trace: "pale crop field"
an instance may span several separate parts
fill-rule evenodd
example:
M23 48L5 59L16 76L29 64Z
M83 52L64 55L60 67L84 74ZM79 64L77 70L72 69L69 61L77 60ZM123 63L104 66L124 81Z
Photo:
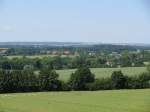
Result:
M10 94L1 94L0 97L0 112L150 112L150 89L144 89L142 90L115 90L105 91L85 92L54 92L34 93L30 93Z
M38 58L41 59L47 57L55 57L59 55L54 55L48 54L50 55L47 54L45 55L39 55L27 56L25 57L32 59ZM16 55L12 56L5 56L10 59L17 58L23 58L23 56L19 55ZM67 57L72 58L76 56L74 55L61 55L61 57Z
M113 72L114 71L121 70L124 74L125 75L131 76L138 75L141 73L145 72L146 71L146 67L126 67L122 68L91 68L91 72L95 74L96 78L109 77L110 77ZM65 81L69 79L71 74L77 69L68 69L66 70L57 70L57 72L59 75L60 79L65 80Z

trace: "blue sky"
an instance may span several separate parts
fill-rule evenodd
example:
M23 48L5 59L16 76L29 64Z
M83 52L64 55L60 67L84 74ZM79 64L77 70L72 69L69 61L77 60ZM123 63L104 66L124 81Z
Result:
M150 43L150 14L149 16L150 11L148 2L145 0L0 0L0 41L52 41L65 42L63 41L72 42L93 42L114 43Z

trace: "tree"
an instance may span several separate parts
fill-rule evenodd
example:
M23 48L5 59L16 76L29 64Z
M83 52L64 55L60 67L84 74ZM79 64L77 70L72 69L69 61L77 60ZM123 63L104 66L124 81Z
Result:
M58 75L59 76L54 70L47 69L49 68L43 68L45 69L41 70L39 77L39 85L41 90L43 91L58 90L61 88L61 83L58 79Z
M84 52L80 54L80 56L75 57L75 63L76 67L82 67L87 66L86 59L87 58Z
M53 67L55 69L61 69L62 67L62 60L60 56L55 56L57 57L54 57L52 61ZM50 64L50 66L51 66L51 65Z
M99 78L101 79L97 79L92 83L88 84L89 91L90 90L94 90L92 91L97 90L111 90L112 88L111 79L109 78Z
M150 87L150 73L148 72L144 72L146 73L141 73L143 74L139 75L139 78L140 88L146 88Z
M33 91L31 92L35 91L39 91L38 79L37 75L33 72L33 70L29 68L29 69L22 70L22 76L20 76L21 80L20 81L21 87L21 91Z
M79 68L76 72L71 75L70 81L70 85L73 90L87 90L88 89L87 86L88 83L91 83L95 81L95 77L94 74L92 74L89 68L85 67L80 67L82 68Z
M34 70L34 69L33 65L25 65L23 68L23 70Z
M150 64L148 64L147 66L147 70L150 74Z
M5 70L1 70L0 73L0 84L1 92L7 93L10 92L17 92L18 90L18 84L19 80L18 76L20 76L21 72L19 71L15 71Z
M2 69L6 69L7 70L11 69L11 63L10 65L9 60L8 62L7 60L3 62L2 65Z
M37 58L37 59L34 60L34 67L39 70L40 69L41 69L43 65L42 66L41 60Z
M121 71L114 71L111 76L112 83L114 88L117 89L124 89L126 84L126 78Z
M3 91L3 87L4 79L4 70L0 69L0 93L4 92Z
M126 85L127 90L128 89L139 89L140 88L140 84L139 80L137 76L131 76L129 77L128 75Z

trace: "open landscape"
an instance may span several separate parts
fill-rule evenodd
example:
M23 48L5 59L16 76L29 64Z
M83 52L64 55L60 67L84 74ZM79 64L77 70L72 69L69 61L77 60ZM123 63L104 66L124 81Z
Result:
M0 0L0 112L150 112L150 0Z
M106 91L86 92L81 91L79 92L51 92L35 93L31 93L5 94L1 94L0 97L0 112L149 112L150 108L149 106L150 102L150 92L149 88L144 90L116 90Z
M91 72L94 73L96 78L103 78L110 77L113 72L116 71L121 70L125 75L130 76L137 76L142 73L145 72L146 72L147 68L145 67L126 67L122 68L91 68ZM75 72L76 69L67 69L65 70L56 70L57 73L60 74L59 77L60 79L66 81L70 78L71 74Z
M150 53L149 51L150 47L129 46L119 45L86 45L70 46L63 48L56 46L48 46L53 43L36 43L28 45L28 43L23 43L23 45L19 45L15 43L1 43L0 58L0 112L149 112L150 108L150 65ZM35 48L34 44L40 44ZM92 48L92 51L88 50Z

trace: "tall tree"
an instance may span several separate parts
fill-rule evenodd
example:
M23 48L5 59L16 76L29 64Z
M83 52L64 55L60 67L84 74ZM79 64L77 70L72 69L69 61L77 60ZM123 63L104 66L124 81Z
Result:
M58 80L58 76L59 76L55 71L47 68L43 68L45 69L41 70L39 77L39 81L40 89L44 91L57 90L59 90L61 85L60 81Z
M86 87L88 83L91 83L95 81L95 77L94 74L92 74L89 68L85 67L80 67L82 68L79 68L76 72L71 75L70 81L70 85L73 90L85 90L88 88Z
M125 88L126 80L126 78L121 71L114 71L111 76L112 83L114 88L117 89L121 89Z

